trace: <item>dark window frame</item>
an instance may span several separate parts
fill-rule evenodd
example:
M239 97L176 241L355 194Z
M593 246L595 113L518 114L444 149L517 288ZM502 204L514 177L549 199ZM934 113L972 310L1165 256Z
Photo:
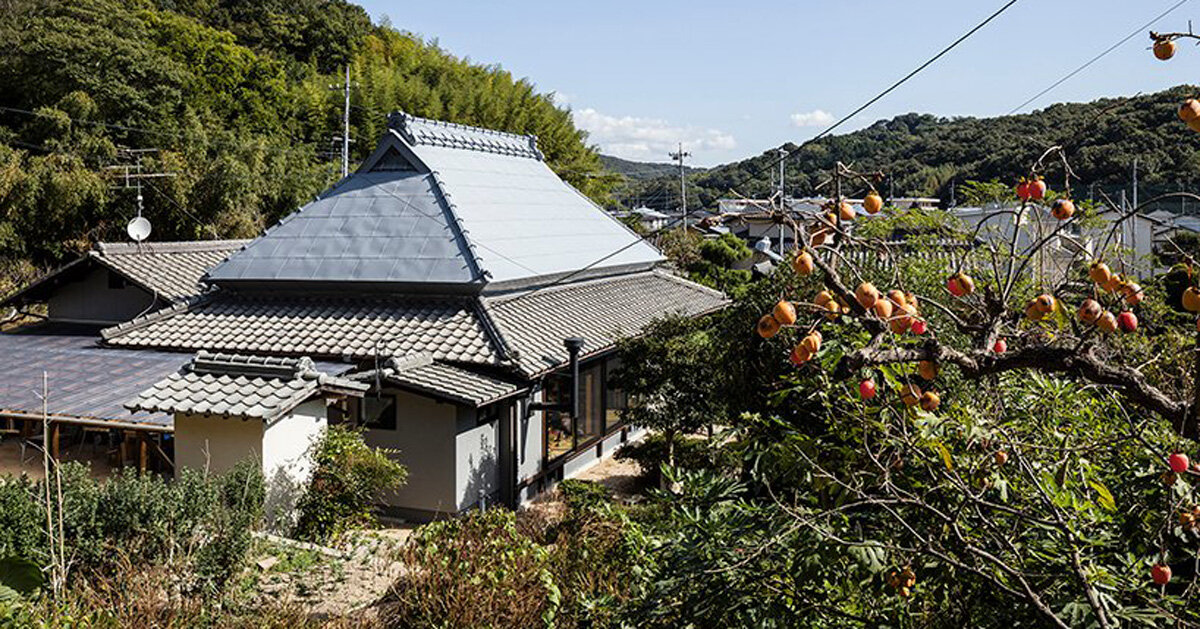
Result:
M609 405L608 397L610 365L615 359L615 354L609 354L590 361L586 368L582 364L580 368L581 378L585 371L595 368L599 374L601 393L599 397L599 410L600 428L599 433L581 441L577 424L579 418L571 416L568 425L571 436L572 447L551 458L549 444L550 419L556 411L542 410L542 450L543 468L548 469L566 462L570 458L593 446L599 442L628 427L628 423L621 419L610 425L607 416ZM570 387L570 375L562 372L547 374L543 383L543 401L550 402L545 393L550 390L549 379L558 378L566 381L566 387Z
M357 424L370 430L378 430L395 432L398 428L398 401L396 396L387 394L373 395L368 394L358 402ZM386 411L390 409L390 421L367 421L368 405L373 402L382 402L387 399Z

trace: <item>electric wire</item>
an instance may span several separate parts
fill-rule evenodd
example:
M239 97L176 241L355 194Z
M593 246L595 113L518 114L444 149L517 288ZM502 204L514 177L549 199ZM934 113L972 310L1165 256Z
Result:
M768 169L772 169L791 155L805 146L826 136L852 118L883 98L944 56L1013 6L1019 0L1009 0L1005 4L926 61L868 101L834 123L816 136L806 141L772 161L766 166L758 169L729 187L731 191L749 180L753 179ZM519 295L506 303L510 304L561 284L630 249L650 237L658 235L682 221L682 217L646 236L636 239L622 247L580 269L561 277L550 283Z
M1109 54L1134 37L1144 32L1161 19L1174 11L1191 0L1179 0L1179 1L1149 21L1121 39L1114 44L1064 76L1008 112L1009 116L1014 114L1040 98L1075 76Z

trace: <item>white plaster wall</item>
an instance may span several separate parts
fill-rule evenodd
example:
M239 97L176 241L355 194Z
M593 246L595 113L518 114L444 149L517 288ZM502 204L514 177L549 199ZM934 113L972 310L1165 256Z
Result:
M518 405L517 432L518 464L518 483L534 476L541 470L543 461L543 412L527 413L528 402L524 402ZM530 399L534 401L543 401L540 389Z
M53 320L60 320L117 323L130 320L149 308L154 301L153 296L142 289L129 285L121 289L113 289L108 286L109 271L105 269L95 269L80 281L68 283L57 289L47 302L48 316Z
M397 396L397 427L396 431L382 430L368 430L365 439L372 446L399 450L394 458L408 469L407 484L383 499L387 505L402 509L429 512L454 512L457 508L455 466L456 407L406 392L387 391Z
M324 398L318 398L301 404L292 412L267 425L262 435L262 465L267 488L266 507L270 522L274 527L283 530L291 520L292 510L307 484L313 468L312 449L327 428L327 414Z
M175 460L176 474L183 469L207 470L210 474L220 474L229 470L238 463L249 458L262 460L263 424L258 420L177 414L175 418Z

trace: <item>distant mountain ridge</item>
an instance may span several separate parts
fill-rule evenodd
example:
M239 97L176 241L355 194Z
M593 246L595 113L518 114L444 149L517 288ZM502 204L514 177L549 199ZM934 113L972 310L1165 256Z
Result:
M864 129L820 139L797 150L796 143L783 145L794 152L786 163L787 193L800 196L813 194L815 186L826 179L837 161L853 164L860 171L880 170L892 176L889 184L897 196L934 196L949 200L953 189L966 180L1015 182L1048 146L1063 145L1077 177L1071 181L1075 197L1086 198L1094 191L1118 195L1121 189L1130 187L1133 161L1136 157L1142 200L1159 193L1200 187L1200 134L1190 130L1176 115L1180 102L1196 93L1197 87L1183 85L1152 94L1101 99L1088 103L1055 104L1033 113L986 118L944 118L926 114L909 113L877 122ZM746 196L766 195L771 188L777 151L773 148L757 156L689 175L689 207L711 207L732 189ZM672 186L678 188L677 175L670 177L629 179L618 193L621 198L657 199L666 207L679 202L677 197L665 193ZM1062 166L1050 164L1046 178L1054 189L1063 188Z
M642 162L629 160L609 155L599 154L602 166L612 172L633 179L639 179L644 180L667 176L678 177L679 165L668 163ZM684 169L686 173L691 174L701 172L706 169L687 166L685 165Z

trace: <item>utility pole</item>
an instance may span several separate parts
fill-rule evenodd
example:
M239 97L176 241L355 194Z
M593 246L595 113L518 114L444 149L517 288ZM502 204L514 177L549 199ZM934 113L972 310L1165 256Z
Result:
M781 212L786 214L787 210L784 181L785 173L785 163L788 152L781 147L777 150L780 156L779 165L779 178L778 193ZM779 233L778 254L782 256L784 252L784 248L785 232L784 223L780 221L779 228Z
M344 69L344 82L340 85L329 85L330 90L342 90L344 97L343 120L343 134L341 138L342 144L342 178L348 177L349 163L350 125L350 95L352 85L350 81L350 69L348 63Z
M690 152L684 152L681 141L678 146L678 151L669 154L672 159L678 161L680 181L681 216L683 227L686 231L688 225L687 217L688 213L687 207L686 184L683 158L690 157Z
M1133 198L1133 208L1138 208L1138 160L1135 156L1133 160L1132 172Z

